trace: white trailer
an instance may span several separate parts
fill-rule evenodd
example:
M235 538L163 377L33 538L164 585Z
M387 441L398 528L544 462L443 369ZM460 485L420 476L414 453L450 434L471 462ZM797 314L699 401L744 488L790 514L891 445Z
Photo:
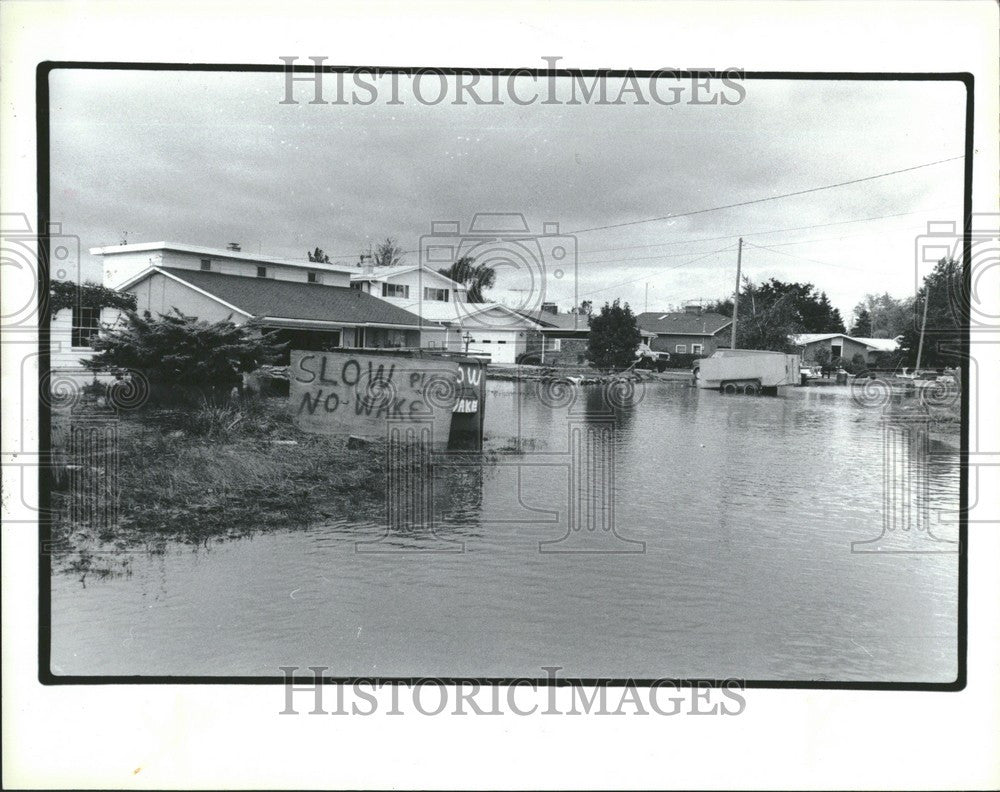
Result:
M801 359L799 355L757 350L735 350L724 349L716 351L712 356L696 362L693 372L699 388L712 389L728 394L743 393L750 395L765 393L777 393L779 388L800 384L800 373Z

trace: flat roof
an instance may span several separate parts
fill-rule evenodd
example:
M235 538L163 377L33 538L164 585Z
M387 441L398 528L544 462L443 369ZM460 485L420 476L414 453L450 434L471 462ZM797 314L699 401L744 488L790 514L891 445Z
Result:
M160 241L154 242L90 248L88 252L92 255L108 256L117 254L139 252L149 252L159 250L166 250L216 258L223 258L305 268L320 271L332 271L350 274L356 272L356 267L322 262L314 262L260 255L255 255L245 252Z

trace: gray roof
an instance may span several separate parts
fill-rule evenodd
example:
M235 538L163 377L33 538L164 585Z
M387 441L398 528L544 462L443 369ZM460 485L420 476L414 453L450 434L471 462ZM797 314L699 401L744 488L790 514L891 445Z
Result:
M732 323L730 318L716 313L705 313L695 314L684 312L661 312L641 312L637 317L637 323L641 329L653 332L659 335L697 335L712 336Z
M381 299L354 289L266 278L260 278L166 267L157 267L162 271L212 295L254 316L357 325L423 326L434 327L438 325Z
M589 317L585 315L569 313L554 314L547 311L519 311L518 313L542 325L542 331L551 330L577 331L585 333L589 333Z

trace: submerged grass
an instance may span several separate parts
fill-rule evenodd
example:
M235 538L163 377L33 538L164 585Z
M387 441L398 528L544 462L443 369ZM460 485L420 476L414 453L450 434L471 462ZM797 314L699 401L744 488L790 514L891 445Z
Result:
M134 550L155 552L171 541L206 543L211 539L241 536L263 529L313 523L325 518L352 515L362 506L376 518L384 495L385 450L378 444L351 450L342 439L305 435L289 419L282 403L206 403L189 409L146 411L117 422L117 459L99 457L83 460L67 458L53 473L53 538L59 567L87 574L115 574L122 559L102 566L101 557ZM53 440L58 452L58 441L82 416L54 415ZM114 495L113 509L106 502ZM108 486L110 476L117 486Z
M81 457L68 452L70 430L89 421L87 411L53 415L53 448L64 462L53 469L53 565L56 570L98 576L129 574L130 553L163 552L169 542L202 544L270 529L306 526L330 519L348 519L363 514L367 520L383 521L385 512L386 448L377 442L351 449L344 438L317 436L301 432L290 419L285 399L201 400L177 409L143 409L116 421L116 454ZM475 475L503 455L523 452L523 447L507 438L497 438L485 452L472 454L478 464L453 473L456 482L448 508L461 508L476 497Z

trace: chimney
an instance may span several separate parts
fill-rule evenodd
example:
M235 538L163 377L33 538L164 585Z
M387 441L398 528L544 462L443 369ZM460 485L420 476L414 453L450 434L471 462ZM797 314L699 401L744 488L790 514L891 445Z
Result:
M688 304L684 306L684 313L692 315L700 315L702 310L700 305L696 304Z
M236 242L228 242L227 245L227 250L235 252L241 252L241 245Z
M552 302L543 302L540 307L541 312L556 315L558 314L558 307L556 303Z

